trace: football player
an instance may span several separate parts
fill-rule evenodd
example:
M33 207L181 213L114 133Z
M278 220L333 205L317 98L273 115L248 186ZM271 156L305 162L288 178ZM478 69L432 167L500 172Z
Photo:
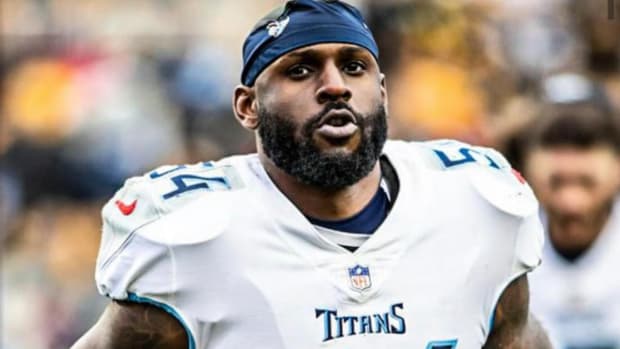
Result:
M296 0L287 2L283 10L259 22L243 44L242 84L234 90L233 107L241 126L256 132L258 154L229 157L216 162L164 167L128 181L103 209L103 234L95 278L100 292L113 300L96 325L76 344L75 348L189 348L228 349L251 348L415 348L438 349L463 348L549 348L546 336L530 314L527 273L540 263L542 228L537 215L537 202L528 186L496 151L447 140L422 143L386 141L388 93L378 62L378 47L358 10L341 1Z
M620 348L620 278L615 277L620 260L620 200L617 193L620 188L620 134L617 121L596 103L584 102L578 104L549 106L546 111L529 130L529 137L525 160L526 171L543 206L547 237L549 242L544 251L545 262L532 276L533 309L538 314L558 348L592 348L609 349Z

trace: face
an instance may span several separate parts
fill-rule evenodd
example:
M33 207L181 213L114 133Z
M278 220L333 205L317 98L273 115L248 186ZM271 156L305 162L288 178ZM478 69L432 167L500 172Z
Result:
M579 253L586 249L596 238L606 222L613 199L620 186L620 161L617 154L610 147L599 146L583 149L564 147L541 148L533 150L528 156L526 164L526 173L548 217L551 240L555 248L568 253Z
M338 189L354 184L369 173L375 165L387 136L386 115L386 96L382 74L373 56L366 50L357 46L342 44L320 44L296 50L282 57L268 67L258 78L255 85L258 134L260 139L259 150L273 161L277 166L303 183L329 189Z

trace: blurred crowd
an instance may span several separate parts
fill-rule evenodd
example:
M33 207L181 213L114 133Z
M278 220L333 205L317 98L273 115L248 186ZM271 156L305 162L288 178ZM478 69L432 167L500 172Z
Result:
M241 44L259 15L282 3L275 0L194 0L182 1L160 0L1 0L0 5L1 50L0 139L0 349L65 348L94 323L107 301L96 293L93 277L99 238L101 206L127 178L163 164L203 161L254 150L253 136L237 125L231 110L231 92L240 79ZM620 114L620 3L603 0L351 0L362 9L380 46L382 67L387 75L391 137L412 140L448 138L499 148L519 170L525 171L531 125L560 107L584 105L612 119ZM618 341L600 349L620 348ZM620 173L608 172L611 177L620 177Z

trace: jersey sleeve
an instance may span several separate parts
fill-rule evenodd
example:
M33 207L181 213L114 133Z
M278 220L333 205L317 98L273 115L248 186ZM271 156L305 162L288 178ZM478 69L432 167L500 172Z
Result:
M522 274L531 270L540 264L541 260L544 236L543 227L539 218L539 204L531 188L521 174L514 170L504 156L494 149L470 145L462 142L450 140L439 140L428 142L423 142L420 147L421 151L417 154L428 169L432 171L443 171L452 172L454 176L469 183L481 199L486 202L498 212L491 215L496 216L507 215L503 221L517 222L498 226L496 234L500 234L501 241L509 245L511 258L509 270L505 271L508 282Z
M543 228L539 217L538 202L532 190L525 180L500 153L490 148L475 146L453 140L438 140L421 144L419 156L426 167L432 171L450 172L452 180L473 189L474 199L471 205L477 208L469 214L478 216L492 226L482 236L479 246L474 247L481 251L479 255L479 267L476 278L484 288L472 290L475 298L482 297L484 301L483 318L480 319L485 338L488 336L493 326L494 312L501 295L512 281L536 268L541 262L544 238Z
M515 279L519 276L534 269L540 265L542 261L542 253L544 241L544 233L542 224L539 217L538 213L534 213L522 219L516 238L515 249L515 257L512 266L512 274L508 277L511 281Z
M510 216L515 223L504 227L498 227L496 234L502 234L505 238L502 242L506 249L506 255L490 254L491 258L501 261L497 271L492 292L487 293L488 314L485 333L487 338L493 328L497 305L503 293L512 282L521 276L532 271L541 264L544 239L544 230L539 215L539 204L531 188L522 176L515 170L511 166L499 152L488 148L478 148L480 152L485 154L500 166L498 170L484 171L471 175L471 181L478 192L483 198L502 213Z
M107 202L102 211L102 237L96 265L95 279L98 290L101 294L112 299L151 304L165 310L179 321L185 328L190 339L190 349L196 346L196 334L200 332L199 324L188 309L177 301L182 290L177 279L177 270L179 266L175 264L174 240L177 236L158 231L162 221L170 220L174 214L181 212L184 207L197 200L208 192L232 190L240 186L238 179L230 168L215 167L208 163L192 165L170 166L160 168L145 175L127 180L124 186Z

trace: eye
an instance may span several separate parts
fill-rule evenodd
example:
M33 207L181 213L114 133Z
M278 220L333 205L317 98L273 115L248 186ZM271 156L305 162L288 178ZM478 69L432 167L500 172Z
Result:
M366 69L366 65L363 62L359 61L350 61L344 65L343 69L347 74L354 75L359 75L363 73Z
M595 188L596 184L596 180L592 177L586 175L579 177L579 183L583 188L587 190L591 190Z
M551 189L551 190L555 191L558 190L566 184L566 180L560 176L553 174L549 179L549 185Z
M296 80L301 79L302 79L311 73L312 71L309 66L303 65L294 65L286 71L286 75L291 78Z

